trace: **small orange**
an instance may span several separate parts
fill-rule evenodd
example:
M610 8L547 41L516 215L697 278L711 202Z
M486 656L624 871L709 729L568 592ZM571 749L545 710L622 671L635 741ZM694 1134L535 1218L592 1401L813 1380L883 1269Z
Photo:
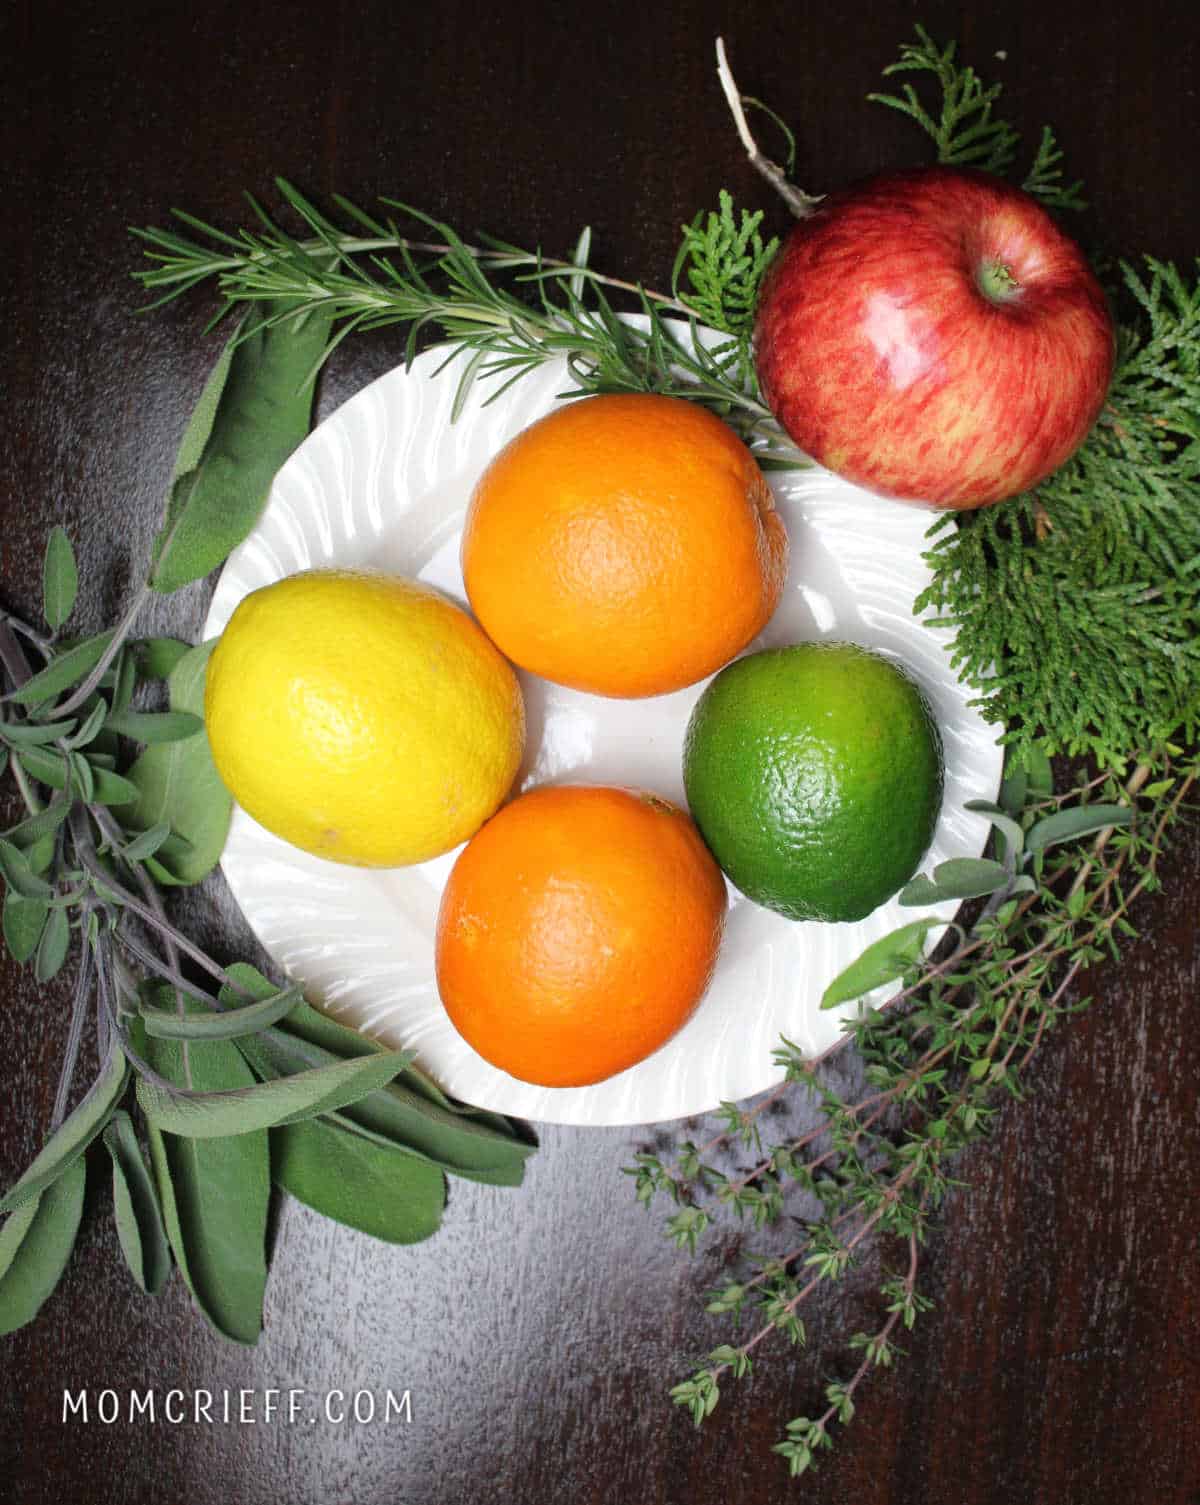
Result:
M554 682L607 696L638 697L678 690L712 673L739 653L767 623L778 601L787 570L788 538L764 476L746 446L728 425L694 402L649 393L594 396L565 404L517 435L493 460L474 489L464 529L461 565L474 614L503 653L519 665Z
M705 991L716 962L726 906L725 880L687 813L645 791L601 786L547 786L525 793L486 823L460 854L445 888L437 925L436 962L439 991L452 1023L481 1057L521 1080L551 1087L583 1086L607 1078L650 1055L687 1021Z

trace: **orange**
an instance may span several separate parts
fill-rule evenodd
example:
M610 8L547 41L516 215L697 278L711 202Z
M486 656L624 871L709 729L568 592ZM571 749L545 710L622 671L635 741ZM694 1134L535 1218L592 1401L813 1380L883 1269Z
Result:
M485 1060L523 1081L554 1087L583 1086L611 1076L650 1055L687 1021L705 991L718 955L726 903L725 880L688 815L665 800L640 790L597 786L554 786L537 788L509 804L481 828L457 860L443 894L436 936L437 981L443 1002L458 1031Z
M684 399L648 394L622 394L571 401L520 433L494 458L474 489L465 525L461 555L466 586L474 613L501 651L520 666L557 683L607 696L638 697L678 690L713 672L740 652L766 624L778 601L787 570L788 538L765 478L741 439L713 413Z

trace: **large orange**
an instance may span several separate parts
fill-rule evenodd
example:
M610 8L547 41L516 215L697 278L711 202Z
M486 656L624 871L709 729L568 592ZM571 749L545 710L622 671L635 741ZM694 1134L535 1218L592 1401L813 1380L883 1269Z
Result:
M648 394L602 395L566 403L516 436L492 461L473 492L463 535L462 565L472 610L500 650L522 667L558 683L607 696L637 697L675 691L710 674L739 653L765 625L777 604L787 570L787 535L762 472L734 430L704 408L682 399Z
M452 1023L482 1057L521 1080L554 1087L581 1086L607 1078L653 1053L689 1018L703 994L717 959L726 902L724 878L690 818L679 808L645 791L597 786L548 786L524 794L487 822L459 855L444 892L437 928L436 956L438 987Z

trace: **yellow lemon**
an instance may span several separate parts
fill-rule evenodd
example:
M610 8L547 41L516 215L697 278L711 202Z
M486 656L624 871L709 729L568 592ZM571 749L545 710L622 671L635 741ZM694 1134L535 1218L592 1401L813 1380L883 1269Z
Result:
M468 839L499 806L516 775L524 744L524 706L513 670L470 616L436 591L411 580L365 572L320 569L290 576L248 595L236 609L208 664L205 703L207 729L216 766L236 800L261 824L295 846L330 860L365 866L396 866L426 860Z

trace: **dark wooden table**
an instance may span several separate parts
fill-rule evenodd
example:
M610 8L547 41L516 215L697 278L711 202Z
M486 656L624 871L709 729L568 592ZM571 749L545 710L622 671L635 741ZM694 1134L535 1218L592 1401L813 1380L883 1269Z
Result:
M443 1233L411 1251L389 1249L285 1205L268 1292L266 1333L255 1351L221 1344L194 1315L178 1279L157 1301L141 1300L123 1271L98 1183L65 1282L36 1324L0 1345L0 1498L16 1501L464 1502L760 1501L792 1498L919 1505L1200 1501L1200 1105L1196 1014L1200 828L1193 826L1170 855L1164 895L1144 904L1123 964L1088 978L1095 1007L1048 1042L1030 1076L1031 1100L1002 1109L990 1142L968 1155L928 1255L928 1292L937 1300L896 1373L871 1382L857 1420L820 1473L794 1492L768 1446L844 1363L834 1342L870 1306L870 1267L816 1309L810 1349L765 1360L699 1435L665 1392L717 1338L698 1301L715 1264L675 1256L618 1171L642 1141L640 1130L545 1129L524 1188L508 1193L455 1183ZM923 160L922 138L864 98L918 18L1006 86L1005 105L1030 142L1050 118L1093 205L1080 230L1093 246L1189 260L1200 245L1200 186L1195 172L1200 26L1194 6L1016 0L1002 8L875 0L843 10L808 4L407 5L377 4L74 5L13 0L0 17L4 61L0 478L0 593L6 606L34 610L46 530L64 520L84 561L83 625L99 629L143 572L175 446L214 353L201 297L140 318L128 226L164 222L174 205L231 227L246 220L243 189L270 199L276 173L318 196L394 194L458 224L562 253L590 222L599 266L654 283L668 279L679 226L726 187L782 229L787 216L742 158L715 81L712 39L723 31L743 89L772 103L798 130L798 179L817 191L884 165ZM412 1420L359 1425L62 1423L63 1387L186 1389L409 1390ZM3 1033L0 1183L9 1184L32 1156L49 1115L69 983L37 993L28 972L0 968ZM400 337L381 333L344 345L323 383L323 413L397 362ZM215 880L183 906L184 922L228 955L241 943L230 901ZM194 635L209 587L194 587L158 607L157 625Z

